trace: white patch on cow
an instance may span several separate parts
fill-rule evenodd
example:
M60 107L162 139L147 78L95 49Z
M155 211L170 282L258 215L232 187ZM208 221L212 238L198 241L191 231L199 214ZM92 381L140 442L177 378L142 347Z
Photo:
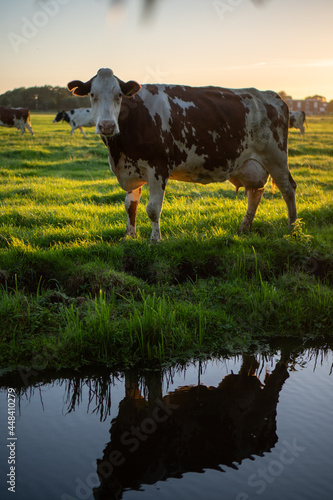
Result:
M215 143L218 141L216 140L220 138L219 134L215 131L208 131L208 135L209 133L212 137L214 143Z
M192 145L190 150L187 151L188 158L187 160L188 164L190 164L195 165L193 166L200 165L201 166L204 162L205 159L208 158L208 155L198 155L196 152L197 147L194 145Z
M181 152L185 152L187 156L186 161L175 167L175 169L170 176L170 179L181 180L185 180L189 182L202 182L203 174L206 176L207 172L203 167L206 158L208 158L208 155L200 155L196 153L197 147L193 143L189 149L184 143L175 140L175 144ZM189 169L189 165L192 167ZM210 180L206 182L212 182Z
M183 116L187 115L186 114L186 110L190 108L191 107L195 107L197 106L193 103L194 102L184 101L177 97L173 97L173 102L181 108Z
M75 128L77 128L83 126L87 127L91 127L95 126L95 123L92 115L92 111L91 108L79 108L74 110L74 113L67 112L71 122L72 126L74 121L75 123Z
M157 125L156 116L160 117L161 123L161 127L162 131L166 132L170 132L170 127L171 109L168 97L165 91L165 85L159 85L157 94L150 93L146 86L142 86L142 88L140 92L140 96L143 101L144 106L146 107L155 125Z
M142 160L134 161L126 157L124 153L122 153L118 162L116 166L111 155L109 153L109 162L111 171L115 174L120 185L125 191L130 191L134 190L148 182L148 172L151 171L151 166L147 160Z
M18 118L14 117L13 122L14 120L14 126L22 131L24 131L25 127L25 122L23 118Z

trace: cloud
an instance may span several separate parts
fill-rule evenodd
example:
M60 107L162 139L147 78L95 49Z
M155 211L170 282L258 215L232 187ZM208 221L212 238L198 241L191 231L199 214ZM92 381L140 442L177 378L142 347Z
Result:
M333 67L333 59L325 59L323 60L319 60L311 64L311 66L316 67Z

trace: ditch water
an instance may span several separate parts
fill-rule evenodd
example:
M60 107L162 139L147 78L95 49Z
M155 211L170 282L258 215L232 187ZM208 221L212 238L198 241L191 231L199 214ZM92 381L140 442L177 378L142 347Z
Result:
M283 349L270 356L262 354L222 358L201 362L190 362L186 366L163 370L114 374L109 372L84 374L80 372L39 380L37 371L0 379L0 495L2 499L29 500L109 500L114 499L135 500L203 499L208 500L331 500L333 496L332 465L333 455L333 353L330 349L303 348L297 350ZM8 409L15 410L15 429L8 420ZM10 470L9 460L15 460L15 469ZM9 490L11 480L15 487L15 495ZM25 386L23 378L32 385Z

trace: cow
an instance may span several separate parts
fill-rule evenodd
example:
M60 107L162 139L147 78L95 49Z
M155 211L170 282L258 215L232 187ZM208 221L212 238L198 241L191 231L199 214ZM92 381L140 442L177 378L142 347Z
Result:
M86 135L82 127L92 127L96 125L92 117L92 113L91 108L79 108L77 109L72 109L68 111L64 111L58 112L52 123L56 123L62 121L66 121L71 127L71 137L75 131L78 127L85 138Z
M21 137L24 133L26 127L33 136L34 132L31 126L30 119L30 111L27 107L12 108L0 107L0 125L8 127L15 127L21 131Z
M93 116L96 123L96 130L108 148L110 166L122 188L126 191L125 204L128 220L125 234L132 237L136 236L136 214L143 184L149 184L150 196L146 211L152 223L151 243L161 240L160 218L166 185L169 179L188 182L210 183L228 180L238 188L244 186L248 195L248 208L239 230L243 232L250 229L269 174L280 190L287 205L290 227L297 219L296 200L296 184L289 171L287 153L289 113L288 107L276 92L268 91L263 92L255 89L230 89L215 87L196 87L160 84L141 85L134 81L125 82L116 77L110 68L102 68L87 82L75 80L68 83L67 87L74 94L80 96L90 95Z
M307 127L307 124L306 115L304 111L291 111L290 114L289 128L295 128L300 130L300 135L304 136L305 131L304 124L305 123Z

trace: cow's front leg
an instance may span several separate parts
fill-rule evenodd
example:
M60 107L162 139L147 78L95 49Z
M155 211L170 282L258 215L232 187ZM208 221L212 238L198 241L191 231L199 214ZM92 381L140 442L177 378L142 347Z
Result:
M135 238L136 234L136 220L137 210L141 195L142 188L140 187L134 190L126 192L125 201L125 207L128 217L127 221L127 225L125 235L131 237Z
M160 216L162 211L162 207L164 198L166 182L159 179L158 181L155 177L149 183L150 194L149 198L149 202L146 209L148 216L152 222L151 243L157 242L161 240L160 223Z
M239 234L248 230L251 231L252 225L256 212L258 206L260 202L264 192L264 188L258 189L252 188L247 191L248 197L248 206L247 211L238 232Z

